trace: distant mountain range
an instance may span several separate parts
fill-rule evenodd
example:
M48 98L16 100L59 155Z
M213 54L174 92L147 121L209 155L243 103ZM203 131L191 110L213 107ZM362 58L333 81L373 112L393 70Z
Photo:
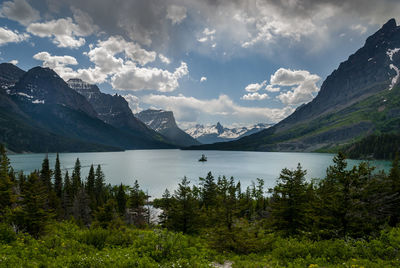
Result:
M231 128L224 127L218 122L216 125L206 126L199 124L191 128L185 130L185 132L200 142L204 144L209 144L219 142L224 142L229 141L236 140L241 138L258 132L271 126L271 124L264 124L260 123L255 125L245 127L241 127Z
M174 116L172 111L167 111L149 109L136 114L137 118L143 122L149 127L157 132L161 134L165 137L170 141L180 147L184 147L194 145L198 145L201 143L186 133L177 126Z
M5 144L8 149L15 152L27 151L32 152L97 151L154 148L176 148L173 144L161 135L150 129L144 124L135 118L130 110L126 101L121 96L113 96L101 93L97 87L74 79L68 84L49 68L35 67L26 72L11 64L3 63L0 67L0 142Z
M366 40L365 45L352 55L327 77L323 83L319 93L312 101L300 107L288 117L272 127L252 135L244 137L236 141L191 147L189 149L278 151L332 151L359 140L371 134L388 133L400 133L400 89L399 84L400 70L400 27L396 25L396 21L392 18L380 29Z

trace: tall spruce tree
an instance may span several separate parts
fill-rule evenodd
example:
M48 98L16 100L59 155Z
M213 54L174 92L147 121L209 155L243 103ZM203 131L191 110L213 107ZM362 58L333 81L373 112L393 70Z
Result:
M116 197L117 203L118 211L121 217L122 216L124 215L126 211L127 197L125 192L125 188L122 182L118 188L118 189Z
M288 235L292 235L300 233L301 231L305 229L305 222L307 207L306 193L307 189L307 184L305 180L306 171L302 169L301 165L299 163L296 170L290 170L286 168L281 171L279 179L277 181L277 185L274 187L273 192L271 206L271 213L274 227Z
M52 172L50 168L48 156L47 154L42 163L42 167L40 171L40 178L47 189L50 190L52 187L51 176L52 178Z
M79 158L76 159L78 160L76 160L72 175L72 192L74 196L77 194L82 185L81 174L81 166Z
M102 206L104 204L105 200L105 177L100 165L98 165L96 169L95 176L95 187L96 203L96 207Z
M60 165L59 154L57 153L55 165L54 172L54 190L57 196L57 197L61 199L62 195L62 189L63 185L62 178L62 174Z
M48 222L51 216L50 212L47 209L47 191L45 186L42 180L36 172L32 172L29 176L27 181L25 185L22 197L22 203L23 221L26 229L32 236L37 237L43 233Z

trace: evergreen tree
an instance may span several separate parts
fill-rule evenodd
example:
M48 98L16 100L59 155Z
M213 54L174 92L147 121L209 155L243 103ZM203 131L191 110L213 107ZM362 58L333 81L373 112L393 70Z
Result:
M62 181L62 174L60 165L59 154L57 153L55 166L54 171L54 190L58 198L61 198L62 196L62 186L63 188Z
M14 184L11 179L9 174L10 172L10 162L7 156L6 151L4 145L0 145L0 216L4 214L8 207L9 209L16 200L16 198L13 189Z
M301 165L299 163L296 170L290 170L286 168L282 170L276 186L274 187L271 205L271 213L273 221L273 226L278 230L282 230L285 234L292 235L297 234L305 229L305 222L307 206L306 194L307 186L305 179L306 171L302 169Z
M96 224L100 225L100 227L104 228L108 228L112 227L113 223L116 219L117 218L116 211L115 206L116 208L116 204L114 199L109 199L104 206L105 207L100 207L98 211L95 213L96 223Z
M193 233L197 231L196 201L193 196L192 191L190 187L190 182L185 176L179 184L178 183L178 188L175 192L173 198L175 199L176 205L171 211L170 217L172 221L172 226L175 230L180 231L184 233Z
M68 170L67 170L65 174L64 181L64 186L62 194L62 206L64 210L64 212L65 218L69 218L72 214L72 210L74 195L72 190L72 186L69 175Z
M72 183L71 188L72 186L72 192L74 196L77 194L82 185L81 176L81 166L79 158L77 158L72 175Z
M211 172L209 172L206 177L207 178L199 178L200 182L202 186L201 190L202 204L206 209L212 206L215 206L216 197L217 193L217 186L215 182L214 178Z
M104 183L105 179L104 174L101 169L101 167L99 164L96 169L95 176L95 186L96 204L97 207L103 205L105 201L105 194Z
M93 210L95 207L96 200L95 185L95 174L93 165L91 165L87 179L86 184L86 191L91 201L91 204Z
M121 216L123 216L124 215L126 211L127 197L125 191L124 184L123 186L122 182L118 188L118 191L116 197L118 207L118 211Z
M130 222L138 226L144 226L148 221L147 217L148 215L147 211L144 206L147 197L145 193L141 190L137 180L136 179L132 188L131 188L129 200L130 216Z
M48 190L49 191L52 187L51 176L52 178L52 172L50 168L48 156L46 154L46 156L42 163L42 167L40 171L40 178L45 186Z
M46 187L43 183L42 179L39 178L38 174L34 172L30 174L24 188L22 202L22 209L24 226L28 233L29 233L35 237L37 237L44 232L47 223L51 216L48 210L46 209L47 195Z

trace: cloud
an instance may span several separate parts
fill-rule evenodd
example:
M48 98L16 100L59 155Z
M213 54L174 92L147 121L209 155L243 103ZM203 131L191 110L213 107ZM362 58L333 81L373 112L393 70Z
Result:
M166 110L172 110L178 121L183 123L194 122L198 122L199 116L206 115L224 117L230 120L233 120L238 123L243 122L277 122L289 115L294 109L291 107L285 107L281 109L261 107L247 107L241 106L232 101L228 95L221 95L215 99L208 99L202 100L191 97L187 97L183 95L171 96L150 94L142 97L141 101L152 106Z
M216 31L215 29L211 30L209 28L205 28L202 33L203 36L197 39L198 42L203 43L209 41L213 41L215 38ZM213 45L212 43L212 47L214 47L216 46L215 42Z
M3 17L7 18L11 20L17 21L21 24L26 26L27 25L32 22L37 20L41 18L38 11L30 6L28 2L24 0L15 0L13 1L7 1L3 3L1 8L0 11L0 16Z
M34 35L41 37L51 37L54 43L59 47L78 48L85 44L85 39L80 36L84 36L84 31L81 31L78 25L73 22L71 18L63 18L61 19L48 21L43 23L32 23L27 27L27 31Z
M12 64L14 65L17 65L18 64L18 60L12 60L8 62Z
M187 10L184 6L170 5L169 5L167 9L167 14L166 18L171 20L172 22L172 24L179 24L186 18L187 14L186 15Z
M266 86L267 81L263 81L262 83L256 83L250 84L245 87L245 90L248 92L256 92L258 91L265 86Z
M257 92L253 92L255 93L249 93L245 95L242 96L241 99L246 100L261 100L268 99L269 97L268 95L264 93L265 94L260 94Z
M352 25L350 28L355 31L357 31L361 34L363 34L367 32L367 28L364 26L360 24L356 24L358 25Z
M271 85L267 85L265 88L265 90L269 91L270 92L279 92L280 90L280 88L279 87L275 87Z
M24 33L22 34L21 34L17 31L13 31L6 28L0 27L0 46L9 43L18 43L24 41L29 38L29 35Z
M162 62L168 65L171 63L171 60L162 54L157 55L159 56L159 58L161 61Z
M126 94L128 95L123 95L123 96L128 103L130 108L134 114L141 112L143 109L142 110L139 106L139 99L138 97L131 94Z
M321 78L318 75L312 74L305 70L295 70L280 68L271 76L270 83L271 85L288 86L297 86L292 88L286 92L282 92L276 97L283 103L289 105L298 105L309 101L313 99L314 97L313 93L320 91L316 84Z
M74 73L72 69L73 68L68 67L68 65L78 65L77 61L74 57L66 55L62 56L52 56L50 53L46 52L39 52L32 57L37 60L44 62L42 64L43 67L47 67L52 69L63 78L67 81L67 78L73 78L68 76L72 75Z
M200 78L200 82L204 82L207 81L207 77L204 77L204 76Z
M156 68L145 68L136 66L136 64L132 63L127 64L117 73L112 77L111 81L112 87L121 90L132 90L136 91L141 90L157 90L163 92L167 92L174 91L179 85L178 80L188 74L188 68L186 62L181 62L181 65L172 72Z

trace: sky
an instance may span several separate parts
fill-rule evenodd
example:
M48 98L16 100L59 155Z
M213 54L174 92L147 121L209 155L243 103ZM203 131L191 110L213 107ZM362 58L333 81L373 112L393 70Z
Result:
M185 129L197 124L214 124L218 121L227 126L249 125L257 123L276 123L292 113L299 105L311 101L317 94L325 78L341 63L365 43L366 38L377 30L391 18L400 19L400 5L397 0L322 0L318 1L308 0L134 0L10 0L0 2L0 62L12 62L25 71L37 66L51 67L65 80L76 78L98 85L102 92L121 95L125 97L134 113L150 108L172 110L180 127Z

